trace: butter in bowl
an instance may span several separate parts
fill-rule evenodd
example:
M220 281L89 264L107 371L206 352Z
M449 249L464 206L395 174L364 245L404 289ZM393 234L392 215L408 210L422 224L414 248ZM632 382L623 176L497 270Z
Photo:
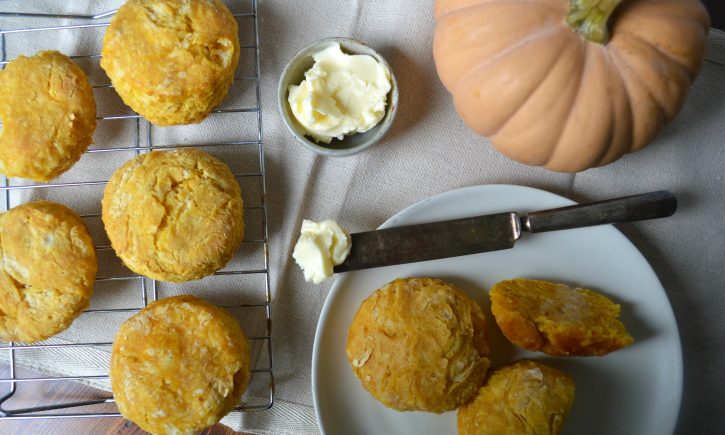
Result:
M280 78L278 89L278 104L283 120L290 131L301 143L314 152L322 155L340 157L356 154L380 141L391 125L397 109L398 95L397 83L389 65L376 51L360 42L345 38L327 38L309 45L298 52L285 67Z

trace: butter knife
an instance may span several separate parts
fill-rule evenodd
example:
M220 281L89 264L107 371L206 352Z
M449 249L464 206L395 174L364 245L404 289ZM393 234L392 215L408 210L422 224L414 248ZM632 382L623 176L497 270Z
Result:
M352 249L344 262L334 267L336 273L362 269L409 263L513 248L516 241L526 232L535 233L659 218L670 216L675 212L677 205L675 196L666 190L534 212L521 216L515 212L508 212L414 225L389 228L351 234Z

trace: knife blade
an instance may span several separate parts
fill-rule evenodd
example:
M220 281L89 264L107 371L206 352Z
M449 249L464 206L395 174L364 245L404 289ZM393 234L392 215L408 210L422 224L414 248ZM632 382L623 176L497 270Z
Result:
M677 205L675 196L666 190L535 212L520 216L516 211L413 225L395 227L351 234L351 250L344 262L334 267L334 273L445 258L513 248L516 241L526 232L535 233L659 218L670 216L675 212Z

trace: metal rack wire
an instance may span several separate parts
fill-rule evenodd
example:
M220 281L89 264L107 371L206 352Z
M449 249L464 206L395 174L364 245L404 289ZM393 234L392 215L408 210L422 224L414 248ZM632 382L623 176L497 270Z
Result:
M260 100L260 69L257 0L228 0L228 4L239 24L243 58L228 97L201 125L185 127L182 132L156 127L124 106L115 94L109 80L98 66L101 54L75 54L71 56L90 76L98 104L108 113L99 113L95 141L75 168L51 183L31 183L27 180L0 177L0 208L7 210L14 205L36 198L63 200L70 197L88 199L79 211L94 238L99 259L99 274L92 304L61 337L30 344L0 341L0 355L6 355L7 368L0 376L0 419L34 419L119 416L110 392L99 389L96 400L78 400L71 397L32 407L23 407L13 403L13 397L22 390L39 391L41 384L78 381L107 390L108 380L107 371L92 374L86 366L107 365L113 337L94 336L95 331L83 326L105 324L116 325L153 301L168 294L197 293L198 288L223 289L211 294L211 301L228 309L238 317L252 344L252 381L237 410L247 411L269 409L274 403L274 384L271 331L271 303L264 154ZM171 149L181 147L197 147L216 155L229 165L242 186L245 208L245 239L238 255L229 265L212 276L198 282L172 286L134 274L119 264L104 234L100 220L100 196L111 172L95 177L81 165L84 159L89 161L85 168L116 167L135 155L159 149ZM103 30L116 10L95 15L57 14L45 12L0 12L0 18L10 18L17 28L0 29L0 64L3 68L15 55L32 53L9 53L15 46L11 37L29 38L52 32L74 32L72 36L79 41L100 37L93 29ZM44 376L21 377L17 369L30 361L33 368L43 365L44 359L69 361L64 369L42 370ZM28 28L27 19L49 23ZM101 104L105 99L115 100L108 104ZM96 363L86 364L90 358Z

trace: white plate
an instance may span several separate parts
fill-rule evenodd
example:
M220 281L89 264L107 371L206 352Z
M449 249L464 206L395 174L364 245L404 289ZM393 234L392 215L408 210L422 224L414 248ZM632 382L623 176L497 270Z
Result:
M386 408L366 392L348 365L345 349L348 328L360 303L376 289L398 277L431 276L452 282L483 306L487 316L489 337L494 366L525 357L541 360L572 375L576 382L576 400L565 424L564 434L662 435L673 432L679 409L682 387L682 357L678 331L671 307L659 280L638 250L613 225L532 235L527 233L509 250L352 272L338 275L323 308L315 337L312 366L312 391L318 421L323 434L456 434L456 413L399 412ZM622 306L622 319L636 342L631 346L603 357L577 358L556 358L515 348L501 335L490 313L487 290L498 281L516 277L538 278L592 288L609 296ZM427 199L406 209L389 219L381 228L499 212L514 211L524 212L570 205L572 201L548 192L526 187L505 185L486 185L453 190Z

